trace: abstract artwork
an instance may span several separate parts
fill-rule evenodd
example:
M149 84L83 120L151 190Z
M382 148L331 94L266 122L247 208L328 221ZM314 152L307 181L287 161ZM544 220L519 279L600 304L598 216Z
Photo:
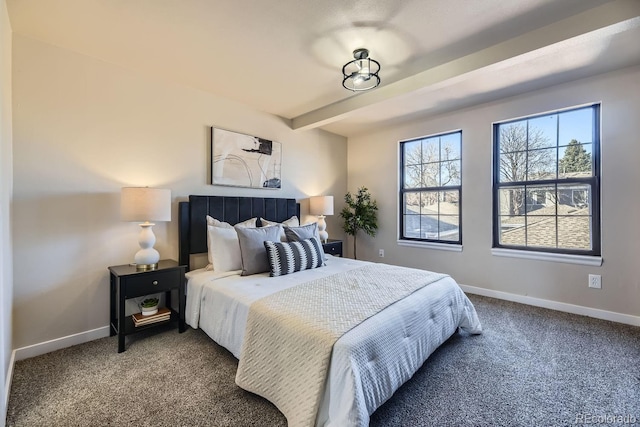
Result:
M281 188L281 143L254 136L234 132L212 127L211 132L211 184L218 185L274 189Z

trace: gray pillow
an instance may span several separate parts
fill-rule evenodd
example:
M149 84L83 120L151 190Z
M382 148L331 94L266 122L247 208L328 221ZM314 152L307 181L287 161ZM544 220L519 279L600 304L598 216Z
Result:
M279 242L282 225L278 225L256 228L251 228L235 227L239 241L242 264L242 271L241 275L244 276L270 271L270 268L267 253L264 244L265 241L272 241Z
M320 241L317 227L317 223L313 223L297 227L291 227L285 226L284 231L288 242L292 242L301 241L309 238L316 237Z
M318 231L317 223L316 222L309 224L298 227L289 227L285 226L284 231L288 242L296 242L311 238L316 238L320 246L322 253L322 257L325 261L327 259L322 246Z

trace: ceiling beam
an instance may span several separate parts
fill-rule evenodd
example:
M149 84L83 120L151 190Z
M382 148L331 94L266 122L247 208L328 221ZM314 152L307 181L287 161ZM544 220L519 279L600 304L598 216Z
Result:
M639 25L640 18L640 0L616 0L611 2L529 32L482 50L432 68L390 84L381 86L374 90L351 97L295 117L291 121L292 129L300 130L315 128L341 120L357 110L440 83L459 76L559 43L600 30L611 28L611 31L620 31L620 24L627 24L630 29Z

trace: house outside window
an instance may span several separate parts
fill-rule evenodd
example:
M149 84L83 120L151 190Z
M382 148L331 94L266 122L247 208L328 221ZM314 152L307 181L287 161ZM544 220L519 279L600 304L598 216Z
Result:
M413 139L400 142L400 240L461 244L462 240L461 223L461 148L462 131L457 131Z
M582 255L600 256L600 175L599 104L528 117L494 124L494 153L493 198L494 222L493 247Z

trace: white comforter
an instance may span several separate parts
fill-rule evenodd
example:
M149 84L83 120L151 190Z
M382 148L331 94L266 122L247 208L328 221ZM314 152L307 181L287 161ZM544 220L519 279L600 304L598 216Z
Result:
M460 327L472 333L481 333L481 327L473 306L452 278L447 277L427 286L365 321L341 337L334 346L325 392L317 418L317 426L368 426L370 415L410 378L432 352ZM239 358L247 319L251 303L275 292L322 277L362 266L363 262L348 259L329 257L327 266L275 278L263 274L241 277L238 272L222 273L198 270L188 273L189 280L187 290L186 322L194 328L200 327L213 339Z

